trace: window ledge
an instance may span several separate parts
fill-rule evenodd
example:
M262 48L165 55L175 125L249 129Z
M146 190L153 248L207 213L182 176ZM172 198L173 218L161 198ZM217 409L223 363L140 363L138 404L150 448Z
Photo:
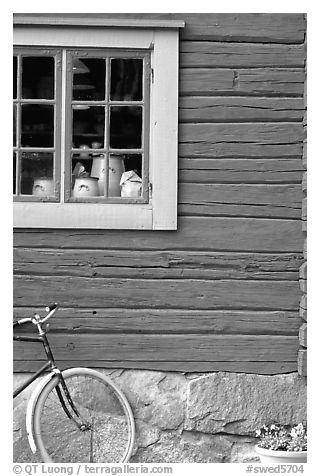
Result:
M152 207L148 204L110 204L107 207L103 204L93 204L85 203L80 205L73 203L41 203L15 202L13 205L14 217L13 226L16 228L74 228L79 229L83 228L102 229L151 229L154 227L153 220L153 212Z
M163 20L141 19L111 18L79 16L80 15L70 16L44 15L27 14L13 14L13 21L14 25L24 25L73 26L98 27L114 27L143 28L182 28L185 26L185 22L181 20Z

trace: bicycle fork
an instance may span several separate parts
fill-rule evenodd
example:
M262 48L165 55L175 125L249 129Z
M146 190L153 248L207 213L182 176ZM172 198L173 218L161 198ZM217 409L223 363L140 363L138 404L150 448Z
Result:
M81 417L73 401L65 381L60 370L56 367L55 362L48 340L46 336L46 332L38 324L39 334L40 338L43 344L44 348L46 354L52 371L55 373L59 380L59 383L56 387L56 391L61 405L68 418L73 421L76 425L81 431L85 431L91 429L91 425L87 422L79 421ZM67 401L69 404L74 414L74 415L70 412L68 408L59 385L61 385L62 388Z
M60 381L60 384L56 386L56 391L60 402L62 407L68 418L74 422L78 428L82 431L91 430L91 425L87 422L81 421L81 416L78 411L73 401L68 388L64 379L61 372L56 370L56 374ZM75 416L70 412L68 408L65 400L59 385L62 387L65 397L71 408Z

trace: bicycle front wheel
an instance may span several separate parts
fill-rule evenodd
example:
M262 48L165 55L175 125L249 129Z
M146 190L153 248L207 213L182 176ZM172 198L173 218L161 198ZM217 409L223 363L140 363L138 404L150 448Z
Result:
M37 448L44 462L70 463L83 462L120 463L128 461L132 452L134 440L134 421L131 409L124 395L110 379L100 372L85 368L73 368L61 372L79 417L74 419L68 417L59 399L57 389L61 391L64 401L67 400L58 377L54 377L41 391L36 402L33 415L33 425L34 437ZM68 402L66 406L71 415L75 415ZM75 424L75 420L82 422L83 426Z

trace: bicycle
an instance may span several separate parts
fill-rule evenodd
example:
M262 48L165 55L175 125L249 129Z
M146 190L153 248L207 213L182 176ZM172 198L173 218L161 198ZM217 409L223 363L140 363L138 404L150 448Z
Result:
M135 426L132 411L126 398L120 389L106 376L100 372L87 368L71 368L61 371L56 364L50 346L47 336L48 328L45 324L54 314L58 307L57 303L45 308L47 314L43 319L37 313L31 318L20 319L12 324L14 328L29 322L37 327L38 336L22 335L13 335L14 340L26 342L39 342L43 344L47 360L45 364L13 392L14 399L41 375L46 374L44 378L38 383L29 400L26 415L26 424L29 443L33 453L39 452L43 462L54 463L98 462L107 463L121 463L129 461L133 448L135 432Z

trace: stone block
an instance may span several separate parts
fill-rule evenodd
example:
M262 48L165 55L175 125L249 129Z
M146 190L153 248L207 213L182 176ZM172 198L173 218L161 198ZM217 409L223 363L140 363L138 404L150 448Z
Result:
M183 423L185 412L185 400L184 395L187 384L185 377L178 373L146 371L124 371L117 380L131 404L137 418L149 424L165 430L172 429L176 429Z
M223 432L231 434L246 435L253 435L256 429L271 422L279 422L287 424L306 420L306 387L296 374L270 376L219 372L198 378L190 382L188 392L185 428L210 434Z

